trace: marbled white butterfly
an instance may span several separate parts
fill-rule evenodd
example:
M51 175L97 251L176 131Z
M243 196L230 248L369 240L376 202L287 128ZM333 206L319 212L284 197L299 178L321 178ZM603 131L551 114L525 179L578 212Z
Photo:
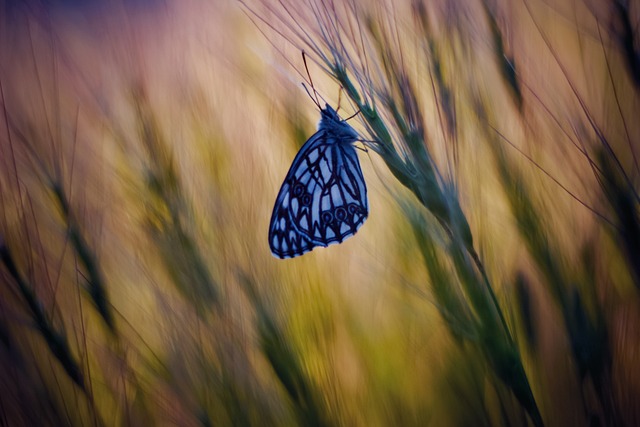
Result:
M336 111L327 104L321 111L321 119L316 133L306 141L296 156L278 194L273 211L269 231L269 245L274 256L281 258L292 258L303 254L318 246L326 246L341 242L354 235L367 218L368 212L367 189L353 143L359 139L357 132L345 121L341 120Z

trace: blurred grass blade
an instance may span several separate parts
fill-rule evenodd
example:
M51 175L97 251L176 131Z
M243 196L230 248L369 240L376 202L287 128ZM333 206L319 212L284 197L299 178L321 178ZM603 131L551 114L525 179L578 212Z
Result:
M17 268L7 246L0 240L0 259L9 273L13 278L33 320L37 329L40 333L52 354L59 362L69 377L83 392L87 393L85 386L85 381L80 367L72 353L65 334L58 332L45 313L42 305L33 291L31 285L22 277Z
M80 225L70 210L70 205L65 192L62 186L59 182L51 182L51 189L58 204L61 210L63 221L67 227L71 243L86 274L87 290L91 300L98 312L109 329L113 334L117 334L111 306L108 295L104 278L98 261L98 257L90 247L83 235Z

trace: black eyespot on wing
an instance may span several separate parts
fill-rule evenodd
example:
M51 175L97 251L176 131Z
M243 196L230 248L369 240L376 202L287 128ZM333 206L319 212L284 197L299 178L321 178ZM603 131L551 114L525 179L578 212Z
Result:
M334 215L329 211L324 211L321 216L322 222L328 224L334 221Z
M299 198L304 194L305 190L304 186L300 183L298 181L293 187L292 195L297 198Z

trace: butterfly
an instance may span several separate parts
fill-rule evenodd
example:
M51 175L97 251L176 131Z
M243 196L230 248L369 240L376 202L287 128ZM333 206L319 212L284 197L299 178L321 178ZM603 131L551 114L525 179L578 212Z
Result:
M346 121L342 120L331 106L325 104L318 127L318 131L306 141L294 159L276 199L269 228L269 245L274 256L281 258L292 258L303 254L318 246L326 247L331 244L340 243L355 234L367 218L368 212L367 189L353 142L359 140L358 134Z

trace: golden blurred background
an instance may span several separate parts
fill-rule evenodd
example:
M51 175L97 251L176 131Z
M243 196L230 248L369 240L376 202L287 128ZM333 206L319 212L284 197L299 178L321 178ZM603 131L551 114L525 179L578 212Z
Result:
M345 1L193 0L41 1L0 1L0 397L0 425L200 425L431 426L502 425L637 425L640 421L640 168L640 70L639 3L630 0L545 2L538 0ZM267 236L274 201L295 153L315 131L320 112L303 87L310 77L320 96L335 108L364 136L357 149L369 192L370 218L352 239L293 259L279 260L270 253ZM300 52L308 54L308 76Z

